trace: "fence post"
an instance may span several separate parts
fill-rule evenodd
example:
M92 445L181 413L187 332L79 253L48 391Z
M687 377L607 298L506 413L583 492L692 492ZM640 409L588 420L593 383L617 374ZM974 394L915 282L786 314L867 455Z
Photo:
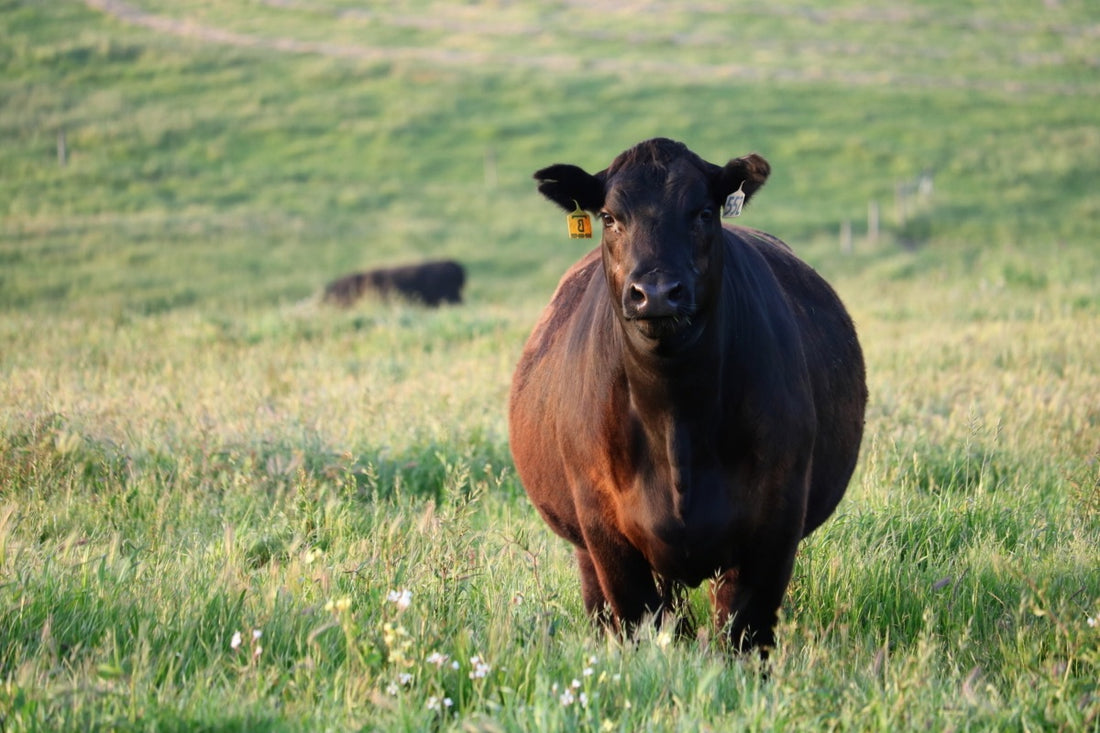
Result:
M851 254L853 249L851 220L844 220L842 223L840 233L840 249L843 254Z
M871 200L868 205L867 236L868 244L872 247L876 245L879 236L880 222L880 215L879 204L877 200Z

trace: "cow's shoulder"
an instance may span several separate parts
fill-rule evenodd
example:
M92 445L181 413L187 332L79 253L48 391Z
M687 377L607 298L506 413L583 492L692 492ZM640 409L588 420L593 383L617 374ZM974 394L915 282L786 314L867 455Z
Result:
M593 339L590 330L604 328L610 329L612 324L601 324L610 318L610 307L607 297L599 248L586 255L569 269L561 279L549 303L543 310L525 346L516 375L517 385L526 385L530 371L540 365L555 372L566 369L585 370L583 365L577 361L584 356L575 352L579 342L598 343L608 340L597 336Z
M752 272L755 280L774 280L776 287L783 292L785 299L797 302L805 298L816 300L822 298L835 299L831 289L821 276L808 264L798 256L788 244L770 234L745 227L727 227L727 241L731 246L731 252L745 271Z
M725 225L727 242L731 241L735 242L740 246L747 247L769 259L777 258L784 259L797 256L789 245L778 238L766 232L743 226Z
M569 269L562 277L549 303L544 309L532 335L532 341L560 331L565 325L574 319L576 313L586 306L586 296L595 279L602 276L602 266L599 247L591 251Z

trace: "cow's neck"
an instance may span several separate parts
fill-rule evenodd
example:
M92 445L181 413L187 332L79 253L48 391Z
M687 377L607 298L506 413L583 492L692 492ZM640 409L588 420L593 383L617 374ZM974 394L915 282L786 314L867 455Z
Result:
M689 345L671 352L652 349L623 333L623 363L632 401L642 413L656 415L672 413L683 414L685 410L713 409L720 402L726 331L714 318L704 323Z
M713 333L703 333L693 347L673 357L656 355L627 343L624 352L624 365L631 408L645 437L647 452L655 459L664 457L669 473L667 479L686 501L689 497L692 478L690 472L694 454L702 445L713 441L713 431L719 428L718 406L723 400L722 374L723 366L721 337Z
M693 349L691 354L679 355L675 358L657 357L647 354L630 353L629 348L624 363L626 376L633 403L640 412L647 415L660 415L698 409L701 403L707 402L704 397L719 388L718 374L720 370L712 354L702 353L710 349Z

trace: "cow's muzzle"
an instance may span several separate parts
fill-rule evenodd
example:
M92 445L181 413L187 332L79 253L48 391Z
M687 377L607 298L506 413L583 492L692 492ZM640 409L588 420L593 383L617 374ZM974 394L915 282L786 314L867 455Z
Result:
M632 323L639 332L648 338L663 341L678 334L691 324L695 306L692 290L683 280L661 272L651 272L627 282L622 295L623 316L625 320Z
M623 296L623 313L628 320L640 320L672 318L684 315L684 308L689 304L690 294L680 280L659 272L653 272L633 280L625 286Z

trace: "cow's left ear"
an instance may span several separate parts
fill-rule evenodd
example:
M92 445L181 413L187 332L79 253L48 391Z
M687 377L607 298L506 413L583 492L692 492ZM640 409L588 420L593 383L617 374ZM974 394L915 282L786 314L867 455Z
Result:
M755 153L730 160L723 168L719 169L713 180L713 188L717 204L722 205L730 194L740 189L745 195L745 204L749 201L757 190L763 186L770 173L770 165L763 157Z
M538 182L538 191L547 198L556 203L568 212L574 211L578 205L585 211L598 212L603 206L605 197L604 182L605 172L592 175L575 165L557 164L537 171L533 176Z

